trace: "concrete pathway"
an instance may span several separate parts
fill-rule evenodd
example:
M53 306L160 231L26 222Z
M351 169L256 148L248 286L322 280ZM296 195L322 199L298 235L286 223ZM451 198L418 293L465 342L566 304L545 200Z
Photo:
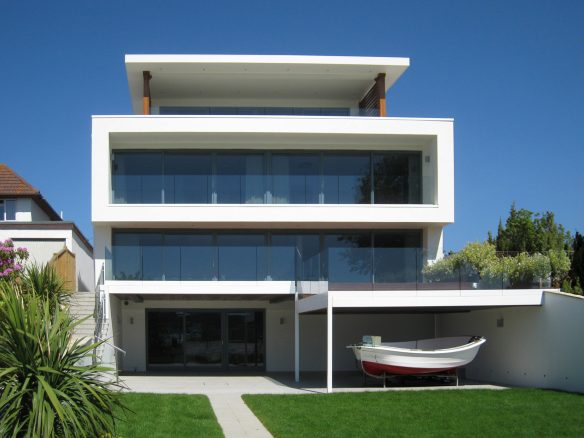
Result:
M208 397L220 425L226 438L248 437L261 438L273 437L247 406L239 394L210 394Z

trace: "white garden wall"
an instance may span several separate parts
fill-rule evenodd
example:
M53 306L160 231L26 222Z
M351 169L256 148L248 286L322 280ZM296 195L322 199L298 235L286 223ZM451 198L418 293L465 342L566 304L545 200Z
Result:
M584 298L557 292L544 292L543 306L516 307L481 310L464 313L440 314L437 318L437 336L464 335L481 335L487 337L487 342L481 349L476 359L466 368L466 377L471 379L515 386L526 386L584 392L584 343L581 338L584 333Z

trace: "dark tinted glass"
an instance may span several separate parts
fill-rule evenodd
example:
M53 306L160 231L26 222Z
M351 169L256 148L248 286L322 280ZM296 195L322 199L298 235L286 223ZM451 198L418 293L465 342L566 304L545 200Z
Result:
M162 153L117 153L113 164L112 173L112 198L114 203L125 203L130 204L139 203L144 204L151 203L155 204L162 203L163 181L163 157Z
M211 180L212 176L211 155L207 154L185 153L165 153L165 175L164 180L165 184L164 197L164 202L171 204L184 204L211 203Z
M165 280L196 281L209 281L217 278L216 265L216 251L211 234L195 234L177 233L177 234L165 234L165 255L164 259L165 265Z
M325 235L325 250L326 264L329 282L344 283L367 283L371 282L372 272L372 263L371 240L369 233L355 233L353 234L343 234Z
M218 252L218 276L219 280L230 280L234 281L253 280L265 280L267 273L265 235L261 234L228 234L217 236Z
M374 200L376 204L416 204L421 203L421 153L417 152L391 152L393 153L374 154L373 158L374 174Z
M320 156L317 154L272 154L272 203L295 204L315 204L319 203L320 184Z
M217 171L216 178L217 203L230 204L244 204L248 203L259 204L264 203L265 184L264 167L264 154L218 154L216 160L216 167Z
M357 204L370 203L370 190L371 185L370 176L370 154L325 154L323 160L324 203L329 204Z
M420 230L397 230L395 231L375 232L374 237L374 279L375 283L414 282L418 279L423 265L423 256L421 248L422 238Z

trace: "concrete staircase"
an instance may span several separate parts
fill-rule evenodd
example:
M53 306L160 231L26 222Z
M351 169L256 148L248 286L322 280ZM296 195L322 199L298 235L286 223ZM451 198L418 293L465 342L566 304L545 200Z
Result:
M74 333L74 337L78 339L84 338L92 340L94 336L95 326L96 326L94 317L95 299L95 292L76 292L71 296L70 307L71 316L72 315L79 320L88 316L90 317L77 326Z

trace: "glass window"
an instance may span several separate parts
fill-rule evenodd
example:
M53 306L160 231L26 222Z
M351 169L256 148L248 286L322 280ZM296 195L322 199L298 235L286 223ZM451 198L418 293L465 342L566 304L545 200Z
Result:
M211 203L211 181L212 175L211 154L169 152L165 154L164 203L175 204L190 204Z
M140 204L146 204L150 203L155 204L162 203L163 181L163 156L161 152L143 153L118 152L115 155L112 172L112 197L113 203Z
M5 219L8 220L16 220L16 200L12 199L8 199L4 201L5 207Z
M342 283L370 283L372 275L372 267L371 238L369 233L354 233L350 234L337 234L325 235L325 252L327 273L329 282Z
M272 202L286 204L315 204L319 203L320 186L320 158L318 154L272 154Z
M374 283L414 282L418 279L423 265L423 256L421 246L421 232L418 230L401 230L397 231L374 232Z
M0 200L0 221L11 221L16 220L16 200L12 199L6 199L4 200Z
M267 275L266 262L266 247L264 234L226 234L217 236L218 254L218 276L219 280L237 280L242 281L265 280Z
M177 233L177 234L165 234L165 254L164 258L165 280L199 281L209 281L217 278L215 257L216 251L211 234L195 234Z
M113 236L113 278L116 280L142 280L142 275L141 249L140 242L140 234L136 233L115 233Z
M151 281L156 280L163 280L164 267L163 262L163 238L162 234L156 233L145 233L140 235L140 241L142 249L142 279Z
M374 200L376 204L417 204L421 202L421 153L417 152L390 152L392 153L374 154L373 158L374 176Z
M370 189L371 185L370 176L370 158L369 154L325 154L323 160L324 203L329 204L363 204L370 203Z
M272 280L293 280L316 281L320 279L320 238L318 234L308 234L304 235L294 234L273 234L271 238L271 245L270 272Z
M264 154L217 154L216 169L217 167L216 181L217 203L224 204L259 204L264 203L265 182L264 167Z

